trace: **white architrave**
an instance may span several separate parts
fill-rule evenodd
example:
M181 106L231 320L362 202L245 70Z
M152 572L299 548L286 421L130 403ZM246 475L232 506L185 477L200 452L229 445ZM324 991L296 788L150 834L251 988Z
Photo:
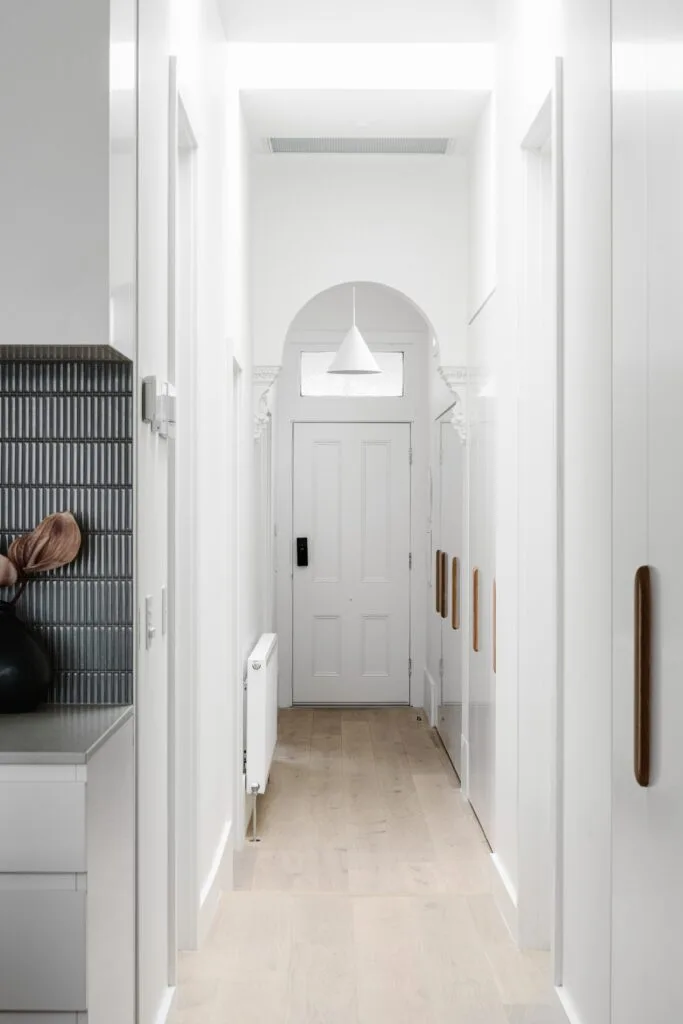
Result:
M254 465L255 473L254 488L255 506L257 514L257 538L256 555L258 563L258 589L259 625L260 632L272 631L274 620L274 539L272 415L274 391L274 384L282 367L273 365L253 367L254 411Z

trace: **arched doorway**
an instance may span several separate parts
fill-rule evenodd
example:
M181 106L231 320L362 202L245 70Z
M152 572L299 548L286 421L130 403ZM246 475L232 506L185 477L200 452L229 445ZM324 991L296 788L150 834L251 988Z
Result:
M339 379L325 370L351 323L353 281L324 290L305 305L294 318L287 333L274 413L277 510L277 628L282 649L280 705L305 704L423 704L423 679L412 668L424 664L425 641L427 480L429 453L428 369L433 333L427 317L403 294L382 284L356 281L357 323L383 370L375 377Z

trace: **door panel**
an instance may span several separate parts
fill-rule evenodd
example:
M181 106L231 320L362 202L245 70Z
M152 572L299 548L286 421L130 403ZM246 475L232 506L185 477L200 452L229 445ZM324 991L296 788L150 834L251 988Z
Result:
M661 88L672 52L661 54L660 39L683 41L683 7L660 0L614 0L613 185L613 396L614 635L613 658L613 1024L666 1024L683 1019L683 993L679 977L683 951L680 929L683 907L680 866L683 861L683 762L679 729L683 716L683 629L683 547L679 513L683 500L683 477L679 470L683 426L681 325L683 321L683 188L683 90ZM640 564L652 567L652 661L650 785L639 786L634 775L634 575ZM622 42L628 41L628 67L623 64ZM623 89L625 73L630 76L628 89Z
M293 593L293 683L294 703L319 704L409 703L410 566L410 426L406 424L325 423L294 425L293 500L294 538L308 537L309 566L294 566Z
M463 690L463 632L465 620L463 613L464 598L467 591L467 572L465 554L465 538L463 506L464 446L454 427L448 422L440 424L441 440L440 478L441 512L440 547L447 552L447 572L448 616L441 620L443 671L441 683L441 697L438 718L438 729L455 768L460 776L462 771L461 743L462 737ZM456 585L454 588L453 567L456 558ZM457 621L454 617L454 603L456 607Z

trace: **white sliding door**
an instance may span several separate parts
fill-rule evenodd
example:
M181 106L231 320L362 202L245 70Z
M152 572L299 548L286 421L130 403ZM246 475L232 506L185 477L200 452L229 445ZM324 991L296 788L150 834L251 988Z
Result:
M400 704L409 702L410 616L410 425L398 423L301 423L294 427L293 517L294 529L293 584L293 695L295 704Z

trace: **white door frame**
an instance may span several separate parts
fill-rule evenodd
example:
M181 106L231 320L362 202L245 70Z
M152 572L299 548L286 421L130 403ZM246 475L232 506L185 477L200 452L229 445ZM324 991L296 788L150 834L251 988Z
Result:
M196 372L195 367L197 238L196 223L197 197L197 141L178 84L177 57L171 57L169 99L169 281L168 294L169 376L179 383L177 401L177 439L169 439L169 505L169 568L167 598L168 658L168 783L169 855L168 867L169 986L175 986L178 949L195 949L198 943L199 898L198 867L198 796L197 703L193 681L196 677L196 625L194 613L197 588L195 546L196 496Z
M555 476L553 502L554 508L554 592L556 631L554 639L554 686L552 695L551 748L551 843L552 851L551 941L555 986L562 985L563 850L564 798L563 769L564 702L562 665L563 661L563 457L563 341L564 319L563 294L563 255L564 243L563 210L562 93L562 61L556 58L553 85L522 142L526 195L525 252L524 257L525 275L522 320L522 329L534 331L537 327L539 306L546 302L551 317L550 340L552 366L546 383L554 396L554 456ZM551 199L550 222L551 241L550 294L543 293L538 273L542 261L548 254L542 252L542 161L548 146L550 150L550 183ZM520 899L542 902L547 896L539 892L521 893ZM534 710L520 700L519 716L533 716ZM525 855L525 831L519 827L520 859ZM524 752L521 744L518 756L522 759ZM531 916L537 910L531 906Z
M291 533L289 538L290 560L291 569L289 595L290 595L291 665L292 695L290 704L293 704L294 656L294 633L295 629L294 602L294 547L295 543L294 504L295 476L294 468L295 460L295 434L297 425L320 423L338 425L355 425L365 423L376 425L407 425L409 429L409 445L412 453L414 425L410 420L339 419L333 420L322 420L298 419L291 422L291 491L290 495L292 515L290 519ZM409 655L412 671L409 677L409 703L405 706L410 706L412 697L415 668L413 661L413 618L412 613L413 575L410 571L408 589ZM413 465L411 459L409 477L410 506L409 513L409 535L411 547L413 547L413 507L412 494L414 483ZM412 565L414 569L415 558L413 553Z

